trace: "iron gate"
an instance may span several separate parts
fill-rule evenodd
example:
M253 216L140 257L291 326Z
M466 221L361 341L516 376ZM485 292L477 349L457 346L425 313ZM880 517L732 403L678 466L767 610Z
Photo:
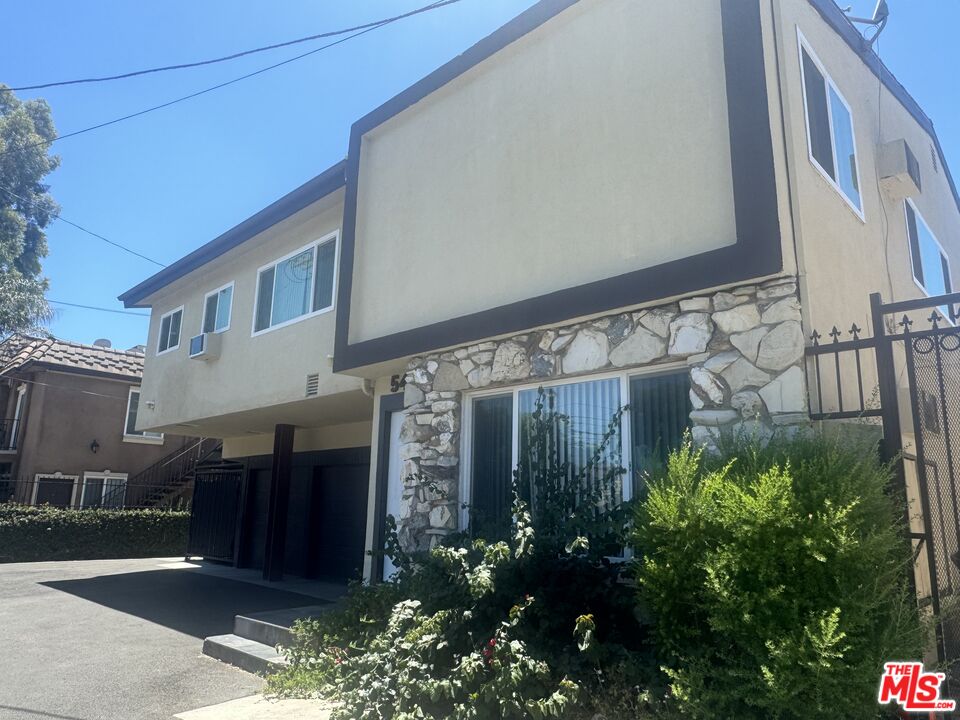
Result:
M198 470L195 477L187 550L187 555L201 556L207 559L233 561L234 557L242 488L242 468L234 465L205 468Z
M942 663L960 659L960 292L885 305L877 292L871 296L873 337L862 337L864 330L854 325L845 334L834 326L827 341L816 331L807 350L807 375L811 417L816 420L861 418L881 424L883 433L883 453L886 460L895 461L899 487L906 495L908 533L914 547L914 582L919 602L935 616L937 652Z

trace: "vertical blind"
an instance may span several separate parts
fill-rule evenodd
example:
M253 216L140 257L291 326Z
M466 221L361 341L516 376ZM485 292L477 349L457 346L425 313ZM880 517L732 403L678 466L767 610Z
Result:
M335 260L336 242L329 241L317 247L317 264L315 276L315 283L313 307L314 312L331 306L333 302L333 283L335 272Z
M473 405L473 423L471 473L473 480L472 487L470 527L474 533L491 538L501 534L505 524L509 521L511 508L512 462L512 395L477 399Z
M559 463L568 463L567 480L571 482L579 477L582 484L581 491L585 493L599 492L602 505L612 508L623 501L622 478L618 475L606 486L600 486L605 474L621 464L619 431L607 444L594 467L587 471L591 459L598 450L611 421L621 406L619 377L602 380L590 381L552 387L545 391L544 399L545 405L553 398L553 410L568 419L553 425L553 436L550 441ZM531 442L531 416L535 409L539 390L533 389L519 392L519 456L523 462ZM528 489L521 488L527 494L533 495Z
M664 466L670 451L680 446L689 424L690 402L689 398L690 384L689 375L686 371L664 375L635 377L630 380L631 427L632 441L631 456L635 498L642 495L645 475Z
M313 258L314 248L310 249L276 264L273 291L273 305L271 319L271 325L282 323L305 314L309 311L310 296L313 278Z

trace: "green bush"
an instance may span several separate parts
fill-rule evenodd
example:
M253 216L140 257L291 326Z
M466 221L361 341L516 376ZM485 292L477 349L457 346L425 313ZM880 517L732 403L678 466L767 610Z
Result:
M926 637L906 582L910 554L901 532L902 506L888 494L890 471L878 461L875 447L809 437L775 442L766 448L735 446L728 462L711 461L688 446L671 456L664 476L650 484L648 499L638 509L633 542L640 558L635 567L641 602L655 622L659 656L682 714L694 718L796 719L818 717L877 718L876 690L884 661L919 657Z
M160 510L66 509L48 506L0 505L0 562L15 562L172 556L185 554L190 512Z
M420 556L406 556L396 544L396 533L390 528L389 553L400 570L393 583L353 587L339 610L295 626L296 644L286 652L291 666L270 679L271 691L282 694L318 694L341 702L333 717L354 720L583 717L638 717L649 713L651 688L659 675L642 625L636 617L634 590L621 581L622 564L607 562L602 551L619 535L621 548L627 516L622 509L609 509L585 478L623 473L601 462L601 450L614 436L612 431L603 438L591 464L574 472L555 452L555 425L566 421L542 395L530 421L532 443L514 479L513 523L509 529L498 528L491 540L461 536ZM526 488L529 504L515 489ZM570 484L586 489L570 493Z

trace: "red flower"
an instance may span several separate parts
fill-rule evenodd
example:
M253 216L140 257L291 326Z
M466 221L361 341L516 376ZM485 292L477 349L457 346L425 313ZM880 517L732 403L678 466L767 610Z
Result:
M495 638L491 638L488 643L489 646L491 647L495 647L497 643Z

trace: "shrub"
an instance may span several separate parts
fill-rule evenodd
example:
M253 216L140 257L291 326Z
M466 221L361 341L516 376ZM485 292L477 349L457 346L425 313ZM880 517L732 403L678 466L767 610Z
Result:
M619 536L622 547L626 516L622 509L610 509L583 479L623 472L601 461L602 450L614 435L608 432L587 467L573 470L555 452L556 425L567 420L552 409L548 393L542 393L531 418L529 450L514 478L513 521L509 528L497 528L491 540L459 536L425 554L409 557L398 547L392 523L388 533L389 554L400 570L392 583L352 587L341 609L295 626L296 643L287 653L291 666L270 679L271 691L283 694L320 694L340 702L333 716L346 720L423 718L427 719L592 717L599 712L611 718L643 715L651 705L648 690L657 674L644 629L636 618L634 591L620 581L622 565L605 560L602 549ZM517 489L530 488L523 499Z
M671 456L664 476L651 482L647 499L638 510L634 543L641 560L635 566L641 601L655 620L659 655L683 715L696 718L725 717L779 719L822 717L877 718L876 691L884 660L920 657L925 635L906 584L909 550L901 534L902 508L887 492L891 475L872 447L810 437L772 443L765 449L740 445L729 462L711 461L688 445Z
M145 557L181 555L185 552L190 513L186 512L159 510L67 509L48 506L29 506L0 504L0 562L15 562Z

